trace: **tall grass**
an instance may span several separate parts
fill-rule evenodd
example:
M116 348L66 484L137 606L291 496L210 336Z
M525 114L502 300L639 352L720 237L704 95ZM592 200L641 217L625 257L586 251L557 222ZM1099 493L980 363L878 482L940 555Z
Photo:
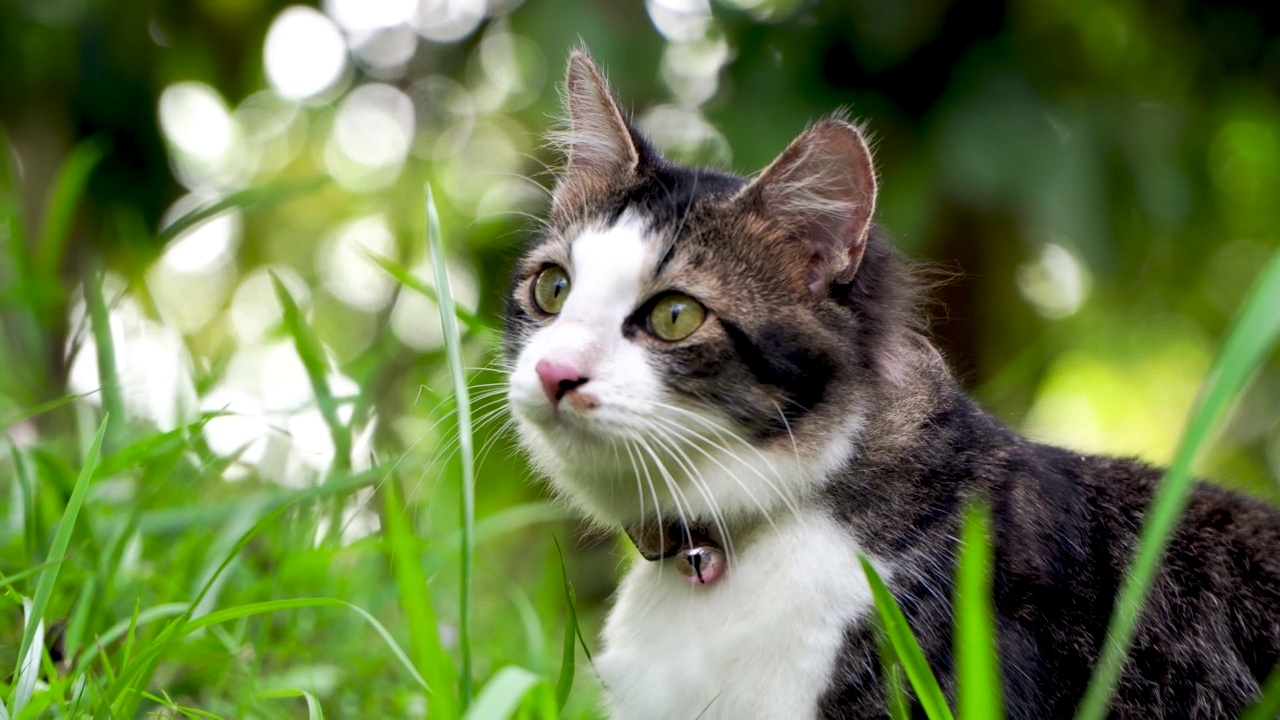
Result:
M297 354L333 447L333 460L311 487L284 488L255 477L232 485L223 478L240 455L219 456L207 446L201 431L226 413L212 410L173 430L157 431L127 417L129 388L121 387L111 298L104 291L105 262L89 257L80 276L87 313L85 332L94 342L99 391L88 396L65 393L18 407L0 405L4 432L39 428L34 444L10 443L0 469L17 524L0 530L0 603L16 610L16 628L0 618L0 634L15 638L0 654L10 671L0 677L0 719L50 717L311 717L551 718L591 716L594 703L589 691L572 696L578 628L571 585L556 554L546 554L541 571L556 579L548 597L513 599L526 621L521 636L476 623L478 601L493 614L495 592L472 587L487 565L476 561L484 547L564 515L543 504L519 505L477 518L475 421L467 404L473 381L463 364L469 342L488 352L497 333L453 302L447 279L443 235L433 201L423 198L436 277L430 286L387 257L383 259L407 292L423 291L441 307L454 412L425 471L432 485L458 488L454 528L433 506L412 497L424 478L400 455L352 463L356 423L330 381L335 368L308 315L283 281L271 278L282 315L278 332ZM3 319L24 344L0 346L0 400L37 397L51 387L31 349L51 342L72 293L57 289L79 198L102 150L90 143L70 155L37 242L32 242L18 205L11 167L0 173L0 277L5 277ZM158 234L168 240L227 209L246 212L292 201L321 187L311 182L252 190L197 208ZM375 509L379 528L352 542L343 536L353 511ZM542 635L558 612L564 612L563 641L553 645ZM456 602L439 594L460 570Z

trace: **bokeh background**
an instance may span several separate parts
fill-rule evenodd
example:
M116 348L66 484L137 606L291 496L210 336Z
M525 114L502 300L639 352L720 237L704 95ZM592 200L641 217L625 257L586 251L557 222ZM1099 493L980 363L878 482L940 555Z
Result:
M9 164L0 184L0 504L0 572L11 577L39 563L103 407L125 410L108 435L109 468L95 482L47 619L82 617L81 644L135 609L188 599L242 531L288 496L299 508L237 558L210 603L234 604L287 596L336 596L364 608L402 637L406 632L384 536L386 482L403 488L445 643L456 651L458 472L452 396L437 306L369 258L372 251L431 285L422 189L429 182L440 210L453 294L470 314L463 348L473 374L480 456L474 624L477 678L513 662L555 675L565 600L557 540L578 596L584 635L590 643L621 560L616 539L591 534L547 500L512 446L492 362L508 270L545 206L555 158L542 139L560 111L557 88L570 47L588 46L641 127L672 157L750 173L762 168L808 121L845 108L872 133L883 187L878 219L907 254L934 262L951 278L935 293L933 333L969 389L1000 417L1031 436L1075 448L1169 461L1202 378L1243 295L1280 238L1280 4L1084 0L992 3L765 0L327 0L316 7L269 0L9 0L0 4L0 146ZM252 694L273 687L308 687L334 717L421 716L428 703L360 618L306 609L191 639L163 663L152 684L186 704L228 717L288 717L304 709ZM1280 364L1273 358L1254 381L1201 472L1257 495L1280 498ZM271 283L273 274L290 292L319 343L339 425L327 421ZM0 600L0 669L17 656L24 586L14 581ZM92 327L93 298L103 297L115 363L107 376ZM591 716L597 691L584 657L569 713ZM319 499L286 494L337 482L347 482Z

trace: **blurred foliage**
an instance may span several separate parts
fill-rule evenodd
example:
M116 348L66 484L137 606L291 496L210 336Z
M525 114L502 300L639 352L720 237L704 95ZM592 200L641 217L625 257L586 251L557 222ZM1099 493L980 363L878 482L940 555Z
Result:
M384 482L403 488L444 643L456 651L458 465L449 376L431 287L421 186L430 181L441 209L453 291L465 319L479 446L474 632L478 679L513 661L537 671L555 669L565 598L553 537L575 541L568 568L590 638L617 567L613 548L546 506L506 433L493 343L510 265L543 209L555 157L540 140L559 112L556 85L570 46L586 44L645 130L674 157L754 173L812 119L845 108L874 135L883 189L878 217L901 248L956 275L936 292L934 333L970 389L1011 424L1045 440L1168 463L1208 363L1244 293L1280 237L1280 9L1259 4L1050 0L992 3L766 0L574 2L559 0L330 0L317 10L261 0L10 0L0 5L0 318L1 572L9 577L41 562L102 409L113 409L114 423L48 618L68 616L84 602L83 639L145 608L189 598L224 551L265 511L318 484L332 489L246 551L219 592L225 604L307 594L340 597L383 619L396 637L410 636L381 538ZM302 609L286 618L191 639L155 683L207 710L238 716L283 714L281 701L244 700L234 687L303 687L335 717L410 713L424 702L410 681L381 672L390 662L361 619ZM1280 365L1273 358L1251 385L1203 472L1256 493L1280 497ZM5 587L0 669L17 661L22 582ZM579 681L569 711L589 714L595 689ZM304 366L294 343L304 327L313 351ZM313 390L328 388L322 414Z

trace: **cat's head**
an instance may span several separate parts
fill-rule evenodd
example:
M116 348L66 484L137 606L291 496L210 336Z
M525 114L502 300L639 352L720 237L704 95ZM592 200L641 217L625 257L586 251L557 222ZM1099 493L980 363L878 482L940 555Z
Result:
M628 122L597 66L580 50L570 57L566 89L568 127L558 136L568 157L554 191L549 221L515 267L505 327L510 403L522 443L555 487L592 518L612 524L681 516L710 522L775 511L797 500L853 455L873 388L892 379L890 349L902 324L903 290L893 288L894 253L871 232L877 184L868 145L858 128L840 119L826 119L806 129L758 176L750 180L709 169L691 169L664 160Z

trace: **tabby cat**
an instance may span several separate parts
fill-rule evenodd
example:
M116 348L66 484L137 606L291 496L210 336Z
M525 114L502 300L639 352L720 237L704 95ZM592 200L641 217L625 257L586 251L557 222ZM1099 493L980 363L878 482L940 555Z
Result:
M862 552L886 579L948 696L954 697L952 592L960 511L971 498L990 502L995 553L994 604L1007 716L1014 718L1069 717L1084 693L1159 470L1131 460L1084 455L1031 442L1013 433L966 396L924 332L917 281L872 221L878 185L868 145L859 129L838 117L809 126L755 179L670 163L633 128L589 55L577 50L569 60L566 88L568 125L557 137L567 154L545 226L514 269L505 332L510 402L524 449L560 495L600 527L626 530L641 553L621 582L595 661L611 717L630 719L860 718L885 716L871 592L857 558ZM1280 653L1280 512L1223 489L1203 484L1194 491L1153 589L1111 706L1116 717L1233 717L1258 694Z

